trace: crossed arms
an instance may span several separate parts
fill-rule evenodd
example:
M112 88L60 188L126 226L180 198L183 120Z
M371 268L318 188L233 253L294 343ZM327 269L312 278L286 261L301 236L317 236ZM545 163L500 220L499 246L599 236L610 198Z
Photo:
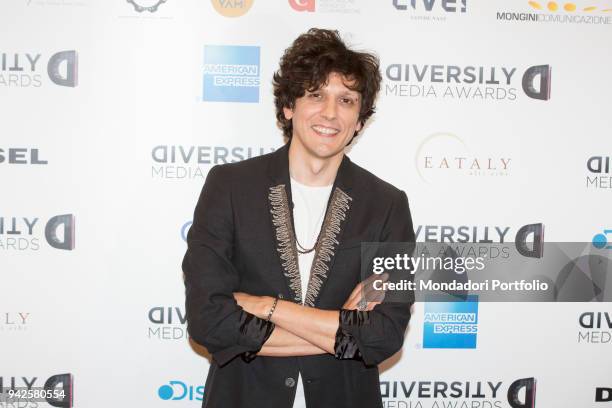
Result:
M270 297L236 293L240 285L240 275L232 262L234 236L232 188L230 169L223 167L214 167L209 173L195 210L193 223L188 235L188 248L183 261L183 266L186 294L187 329L192 339L206 347L220 366L240 355L248 361L256 356L299 356L330 353L339 359L362 359L366 365L378 364L399 350L403 343L404 333L410 317L410 305L406 303L370 302L365 311L355 310L362 294L359 286L355 288L340 310L325 310L302 306L289 301L279 301L270 321L265 321L274 299ZM380 237L381 242L414 241L414 235L406 195L399 190L388 209Z
M275 329L263 345L258 355L279 357L312 355L328 353L335 354L335 345L339 324L340 310L324 310L302 306L292 302L279 300L270 319L275 325ZM356 286L341 308L345 310L357 310L360 299L370 299L364 311L370 311L383 300L384 293L374 293L373 286L363 281ZM269 312L273 306L274 298L265 296L253 296L248 294L236 292L234 296L238 304L246 311L262 319L266 319ZM386 279L387 275L381 275L382 280Z

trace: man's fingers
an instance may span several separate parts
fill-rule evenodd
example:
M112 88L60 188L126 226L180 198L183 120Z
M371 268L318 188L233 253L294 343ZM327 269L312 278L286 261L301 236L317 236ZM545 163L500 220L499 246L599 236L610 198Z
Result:
M357 284L343 306L346 309L354 309L358 308L359 303L364 297L366 301L376 300L380 302L384 298L384 290L374 288L374 282L378 280L385 282L389 279L389 274L386 272L379 275L372 275L363 281ZM378 292L383 292L382 295Z
M245 298L245 294L241 292L235 292L234 291L233 296L236 301L238 305L243 306L243 302Z
M368 296L367 301L368 299L368 302L378 303L382 303L383 299L384 300L386 293L385 291L375 291L375 292Z
M352 308L356 307L356 303L358 298L359 298L362 291L362 284L360 281L355 287L345 302L343 307L347 309L352 309ZM354 306L354 307L350 307L350 306Z
M375 281L385 282L389 280L389 274L386 272L379 275L374 274L370 276L363 281L357 284L342 307L345 309L357 309L363 298L368 303L368 307L364 310L371 310L375 305L380 303L384 300L385 294L385 290L375 288ZM380 284L376 284L376 287L380 287ZM370 308L370 303L372 304Z
M362 290L363 286L363 283L361 282L357 284L349 296L349 299L353 299L357 297L357 295L359 295Z
M360 298L360 295L361 291L358 291L346 301L343 307L345 309L349 309L349 310L357 308L358 303Z

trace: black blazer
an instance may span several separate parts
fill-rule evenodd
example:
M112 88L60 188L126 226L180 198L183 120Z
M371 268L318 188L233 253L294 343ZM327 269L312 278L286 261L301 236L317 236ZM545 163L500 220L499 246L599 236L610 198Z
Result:
M382 407L377 365L401 349L410 314L410 303L384 303L369 312L341 311L340 326L336 340L336 354L296 357L277 357L255 356L275 326L248 313L238 306L232 296L235 291L278 297L300 303L301 289L294 238L287 144L275 152L240 162L215 166L210 170L196 207L192 226L188 234L188 247L183 263L186 292L187 329L192 339L207 348L213 357L204 389L203 408L292 407L299 370L304 382L306 401L309 407L368 407ZM360 279L360 242L414 242L414 233L406 194L354 164L345 156L339 168L323 223L322 238L316 252L304 305L338 311Z

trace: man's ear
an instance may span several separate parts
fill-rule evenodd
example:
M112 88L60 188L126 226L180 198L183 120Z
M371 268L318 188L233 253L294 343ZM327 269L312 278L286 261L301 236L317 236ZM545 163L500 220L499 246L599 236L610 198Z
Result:
M356 125L355 129L358 133L361 130L363 125L362 126L362 121L360 120L359 119Z
M283 111L284 115L287 120L291 120L293 116L293 110L290 109L286 107L283 107Z

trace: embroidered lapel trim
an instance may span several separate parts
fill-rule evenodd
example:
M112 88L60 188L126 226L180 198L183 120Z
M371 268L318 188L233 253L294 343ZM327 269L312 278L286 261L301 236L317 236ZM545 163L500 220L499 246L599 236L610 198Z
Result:
M327 279L331 262L334 257L339 242L338 237L341 231L341 224L346 218L352 198L337 186L332 194L329 208L323 222L320 239L315 250L315 256L313 260L306 294L303 304L307 306L313 307L323 285ZM288 279L290 288L294 295L294 300L298 303L302 303L302 292L297 250L295 244L295 237L292 225L290 209L284 183L270 188L270 192L268 196L271 206L272 222L275 228L278 253L280 257L284 276Z
M339 188L337 186L332 195L330 206L323 223L320 240L317 246L315 256L312 264L308 286L304 304L311 307L315 307L315 301L324 283L328 277L331 261L335 255L335 252L339 243L338 236L341 230L341 224L346 218L346 214L350 207L350 202L352 198Z
M301 304L302 294L297 250L295 246L295 238L291 221L290 209L284 183L276 186L270 187L270 192L268 196L271 206L272 222L276 230L277 251L279 252L284 275L289 281L289 287L293 292L295 301Z

